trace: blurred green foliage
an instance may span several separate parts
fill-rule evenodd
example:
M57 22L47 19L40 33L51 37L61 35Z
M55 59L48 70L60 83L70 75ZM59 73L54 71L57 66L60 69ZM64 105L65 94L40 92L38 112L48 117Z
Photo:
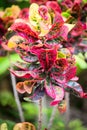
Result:
M83 0L84 3L87 3L87 0Z
M16 107L15 98L14 100L13 94L9 91L1 91L0 94L0 104L3 106L7 106Z
M20 7L20 8L29 7L29 0L0 0L0 8L6 9L4 8L9 7L14 4L17 5L21 6Z
M24 116L27 121L32 120L34 123L35 119L36 118L37 118L38 113L37 115L38 111L38 109L36 105L33 103L26 102L22 102L22 107L24 112Z
M83 125L81 121L79 120L70 121L70 122L67 127L67 129L65 128L65 124L64 122L59 115L60 114L56 114L56 116L53 123L52 128L49 130L87 130L87 128L83 127ZM1 92L0 93L0 105L5 106L10 106L12 109L8 111L9 114L9 111L12 117L13 115L13 118L20 118L16 116L18 116L18 114L15 114L15 112L14 108L16 108L16 105L15 100L11 92L6 92L8 91L4 92L5 91ZM38 114L38 109L35 104L26 102L22 102L23 112L24 110L24 116L26 121L30 121L30 120L34 122L37 115L38 115L37 112ZM3 9L12 5L13 4L19 5L21 7L19 8L29 7L29 0L17 0L14 2L15 1L4 0L0 0L0 8ZM4 57L0 57L0 77L1 77L7 73L10 66L10 64L8 56ZM80 53L78 56L74 56L76 57L76 64L78 68L77 70L77 74L81 73L81 71L85 70L83 69L87 69L87 64L84 60L84 56ZM7 120L1 120L0 118L0 126L2 123L6 123L8 127L8 130L12 130L14 125L15 125L15 122L14 122ZM12 60L12 62L16 62L15 61L21 60L19 56L17 55L19 54L11 54L10 57ZM51 116L52 109L44 109L44 113L47 114L47 118L50 119L50 114ZM69 13L68 12L64 12L63 15L64 16L68 17L69 15ZM86 3L87 3L87 0L82 0ZM47 126L43 126L44 128ZM3 112L3 111L4 110L0 111ZM4 114L6 114L5 112Z
M77 54L79 55L75 55L76 60L77 72L78 76L83 70L87 69L87 62L86 64L85 59L82 53ZM85 57L87 57L87 53L86 52Z
M7 73L9 68L11 64L10 62L13 62L11 63L18 61L22 61L19 56L18 54L10 54L9 56L1 57L0 58L0 79L2 75L3 76L6 72ZM9 58L10 58L10 59L9 60Z
M13 128L15 124L16 123L9 120L1 120L0 118L0 125L4 123L6 123L8 128L8 130L13 130ZM0 128L0 130L1 130L1 129Z

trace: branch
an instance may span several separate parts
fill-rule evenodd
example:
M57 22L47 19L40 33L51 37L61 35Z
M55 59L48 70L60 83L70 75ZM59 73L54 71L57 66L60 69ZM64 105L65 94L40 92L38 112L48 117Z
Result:
M20 100L19 99L18 92L17 94L16 87L16 81L15 77L11 72L10 74L12 83L13 91L15 99L17 106L20 118L21 122L24 122L24 118L22 109Z

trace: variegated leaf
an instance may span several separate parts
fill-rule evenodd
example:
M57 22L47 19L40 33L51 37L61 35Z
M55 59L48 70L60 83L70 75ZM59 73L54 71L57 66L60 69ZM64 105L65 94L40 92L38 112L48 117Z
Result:
M74 81L71 81L67 83L67 87L71 90L72 90L72 94L74 94L78 96L83 97L84 93L82 88L80 84Z
M54 90L56 97L55 98L51 103L52 106L56 105L61 101L63 100L64 96L64 89L63 88L58 86L54 86Z

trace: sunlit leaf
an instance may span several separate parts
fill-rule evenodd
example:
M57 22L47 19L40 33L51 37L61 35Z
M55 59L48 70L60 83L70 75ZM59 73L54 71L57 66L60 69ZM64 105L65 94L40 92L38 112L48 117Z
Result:
M27 93L31 94L33 90L33 86L34 88L37 81L35 80L26 80L25 82L24 80L23 86L24 84L24 88Z
M7 124L6 123L2 123L4 124L1 124L0 129L1 130L8 130Z
M18 123L14 126L13 130L36 130L34 125L28 122L24 122L22 123Z
M58 109L60 113L62 113L66 112L66 106L67 108L66 104L67 105L65 100L62 100L58 105Z

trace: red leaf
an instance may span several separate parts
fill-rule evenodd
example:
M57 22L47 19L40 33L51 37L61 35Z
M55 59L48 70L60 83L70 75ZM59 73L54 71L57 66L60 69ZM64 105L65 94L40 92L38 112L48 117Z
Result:
M53 85L52 87L52 84L47 82L46 80L45 82L45 88L47 95L51 97L53 99L55 99L55 95L56 97L54 90L53 86L54 87Z
M63 6L64 9L64 7L69 8L71 8L73 6L73 2L70 0L62 0L64 1L60 4Z
M84 29L84 25L79 21L73 29L72 28L71 35L77 37L75 36L79 36L83 33Z
M50 9L51 9L55 12L61 13L61 9L59 5L58 6L58 2L54 1L48 1L46 4L47 8Z
M48 12L47 7L43 5L41 6L40 6L38 11L39 11L40 16L45 20L49 19L48 18L47 14Z
M87 93L84 93L83 98L87 98Z
M20 18L27 20L28 20L29 16L29 8L25 8L21 10L19 15L19 19Z
M66 81L68 81L73 78L75 77L76 73L76 67L72 67L68 69L65 75L66 77Z
M55 47L51 49L45 48L47 49L35 47L32 48L33 54L34 52L37 56L39 60L41 65L45 70L49 70L53 65L56 59L57 53L58 46L57 48L57 46L53 46Z
M62 25L60 32L59 33L59 37L64 38L62 39L67 41L67 36L69 31L68 27L64 25L63 27Z
M21 22L16 22L18 23L15 23L10 27L12 31L13 30L20 34L20 32L22 37L22 34L28 36L32 36L30 37L37 38L38 40L38 35L33 31L32 30L29 26L28 24Z

